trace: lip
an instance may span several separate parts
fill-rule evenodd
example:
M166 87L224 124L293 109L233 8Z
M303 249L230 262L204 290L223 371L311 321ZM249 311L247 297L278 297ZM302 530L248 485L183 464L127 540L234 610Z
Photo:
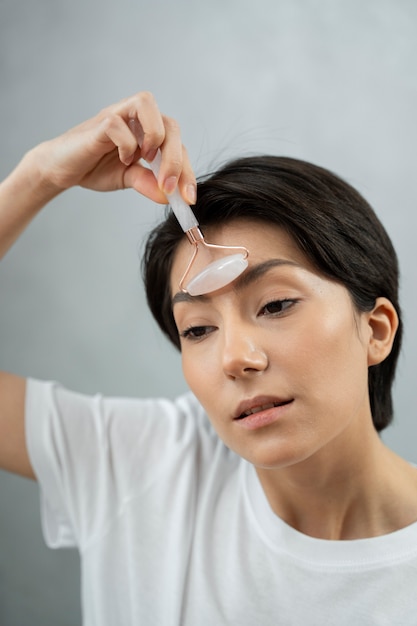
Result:
M243 427L250 429L255 429L269 424L277 420L287 409L293 403L293 398L282 398L267 396L258 396L244 401L239 404L235 412L235 416L233 420ZM266 407L261 410L242 417L242 415L258 407Z

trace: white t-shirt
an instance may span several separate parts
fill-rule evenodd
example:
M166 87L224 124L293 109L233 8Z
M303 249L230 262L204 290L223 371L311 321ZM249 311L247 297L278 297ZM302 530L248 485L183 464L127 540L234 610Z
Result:
M305 536L282 522L270 508L253 467L225 447L215 433L203 411L191 393L174 401L91 398L70 392L55 384L28 381L26 408L28 449L41 487L43 528L46 542L51 547L77 546L81 554L83 615L85 626L218 626L232 624L242 626L417 626L417 523L386 536L352 541L326 541Z

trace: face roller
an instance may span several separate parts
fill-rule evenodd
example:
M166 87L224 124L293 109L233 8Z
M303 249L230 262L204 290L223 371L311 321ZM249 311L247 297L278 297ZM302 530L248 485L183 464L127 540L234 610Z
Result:
M178 187L174 193L167 196L170 205L180 225L193 248L192 256L179 284L180 290L194 296L205 294L223 287L237 278L248 267L248 250L241 246L224 246L206 242L199 228L199 224L191 209L181 196ZM149 165L155 176L158 176L161 160L161 154L159 150L156 157ZM201 271L193 276L192 269L197 258L202 261L205 266Z

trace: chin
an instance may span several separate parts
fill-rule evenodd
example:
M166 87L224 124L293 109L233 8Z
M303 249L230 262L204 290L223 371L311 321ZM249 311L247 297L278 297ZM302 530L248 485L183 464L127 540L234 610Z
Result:
M259 469L272 470L278 470L295 465L305 460L309 455L305 453L303 454L300 450L286 449L281 445L280 445L262 447L262 449L252 450L246 453L238 452L245 459Z

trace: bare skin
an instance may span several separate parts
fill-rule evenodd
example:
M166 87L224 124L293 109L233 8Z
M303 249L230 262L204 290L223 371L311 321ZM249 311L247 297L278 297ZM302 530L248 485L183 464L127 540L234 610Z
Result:
M195 202L196 182L186 151L182 144L178 124L172 119L161 114L152 95L145 91L106 108L97 115L59 137L43 143L27 153L15 169L0 186L0 259L4 255L28 224L47 203L66 189L77 185L97 191L107 191L130 188L159 203L166 203L166 194L170 194L178 186L185 200L191 204ZM25 379L3 371L0 375L0 468L34 479L34 474L26 448L24 424ZM150 170L137 161L141 158L151 162L159 148L163 158L157 182ZM141 128L140 136L134 131ZM137 147L140 138L141 148Z

